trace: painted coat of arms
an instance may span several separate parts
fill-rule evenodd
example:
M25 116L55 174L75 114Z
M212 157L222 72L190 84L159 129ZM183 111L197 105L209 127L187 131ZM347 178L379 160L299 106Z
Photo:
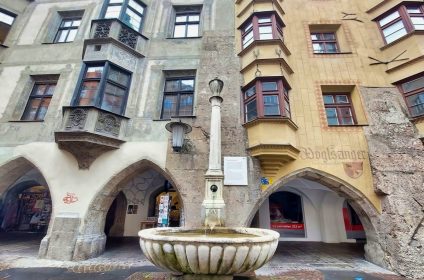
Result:
M363 163L362 161L360 162L349 162L343 163L343 167L346 174L347 175L352 178L355 179L360 177L363 173Z

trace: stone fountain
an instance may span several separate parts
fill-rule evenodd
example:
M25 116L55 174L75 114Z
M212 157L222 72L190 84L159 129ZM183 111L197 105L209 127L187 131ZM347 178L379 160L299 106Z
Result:
M242 274L256 270L269 261L274 254L278 244L279 233L271 230L248 228L225 228L225 205L222 194L223 182L223 176L221 160L221 105L223 101L221 94L223 82L216 78L209 83L212 94L210 101L212 108L211 118L209 167L205 175L205 198L202 204L202 218L205 228L197 229L173 228L156 228L143 230L139 232L141 248L147 258L155 265L171 271L175 274L182 275L188 279L196 278L201 279L232 279L232 275Z

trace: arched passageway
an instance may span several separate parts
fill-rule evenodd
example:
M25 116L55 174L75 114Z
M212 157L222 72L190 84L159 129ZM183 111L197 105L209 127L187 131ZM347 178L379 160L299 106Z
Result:
M283 255L292 249L297 250L303 250L299 256L320 251L334 256L339 253L343 258L348 257L350 251L355 258L364 258L364 256L373 261L372 257L379 254L369 254L369 250L381 250L377 237L374 224L378 222L377 216L378 212L363 194L345 182L329 174L309 168L294 173L281 179L264 192L254 211L250 214L251 226L274 229L280 233L280 251ZM302 258L296 261L302 262Z
M43 176L37 168L24 158L18 158L0 166L0 247L6 248L13 246L20 249L13 251L18 256L37 256L42 238L46 235L50 222L53 208L51 196L49 188Z
M112 178L112 180L99 191L90 204L83 226L77 240L73 259L86 259L100 255L105 251L129 256L135 254L140 254L140 249L138 243L138 231L145 228L161 226L180 226L183 219L183 204L176 185L168 174L152 162L144 160L130 166Z

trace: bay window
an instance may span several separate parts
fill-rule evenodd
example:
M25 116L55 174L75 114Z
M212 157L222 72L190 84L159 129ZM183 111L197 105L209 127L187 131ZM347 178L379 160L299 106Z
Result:
M103 18L107 19L108 18L116 18L120 20L136 31L141 31L142 27L143 20L145 12L145 5L141 1L135 0L107 0L105 10L104 8Z
M383 16L377 19L381 32L386 43L388 44L416 30L424 30L424 4L408 4L399 6L395 9L390 11Z
M243 94L245 118L245 122L251 121L257 118L276 117L285 117L290 118L289 92L289 88L286 82L281 79L273 78L260 78L262 79L257 79L245 87L244 86Z
M411 78L399 84L398 85L399 90L403 93L407 106L412 117L424 116L424 74L417 77Z
M85 67L76 98L73 103L74 106L94 106L107 111L120 115L124 114L132 74L108 62L102 64L90 64Z
M242 45L243 49L249 46L253 41L258 40L268 40L279 39L283 40L283 34L282 30L284 26L283 22L276 13L272 12L265 13L256 13L251 16L241 27Z

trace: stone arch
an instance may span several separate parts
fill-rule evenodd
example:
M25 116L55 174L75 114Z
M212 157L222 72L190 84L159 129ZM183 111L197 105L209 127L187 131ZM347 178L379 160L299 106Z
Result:
M350 184L339 178L323 171L321 171L310 167L298 170L283 177L278 180L262 193L261 196L250 212L244 225L249 225L255 214L264 201L274 192L294 179L301 178L317 182L325 186L347 200L360 218L365 230L367 241L365 248L365 257L369 260L380 265L385 266L381 258L384 253L379 242L377 232L377 228L379 225L379 213L372 203L368 200L366 196Z
M152 161L147 159L143 159L130 165L112 177L96 194L91 201L81 226L76 242L73 258L75 260L81 260L94 257L104 252L106 241L106 236L103 231L107 212L113 201L118 194L124 187L127 182L137 174L152 169L160 174L174 186L177 191L180 200L182 204L182 208L184 208L184 204L181 196L179 192L180 188L168 171L163 169Z

